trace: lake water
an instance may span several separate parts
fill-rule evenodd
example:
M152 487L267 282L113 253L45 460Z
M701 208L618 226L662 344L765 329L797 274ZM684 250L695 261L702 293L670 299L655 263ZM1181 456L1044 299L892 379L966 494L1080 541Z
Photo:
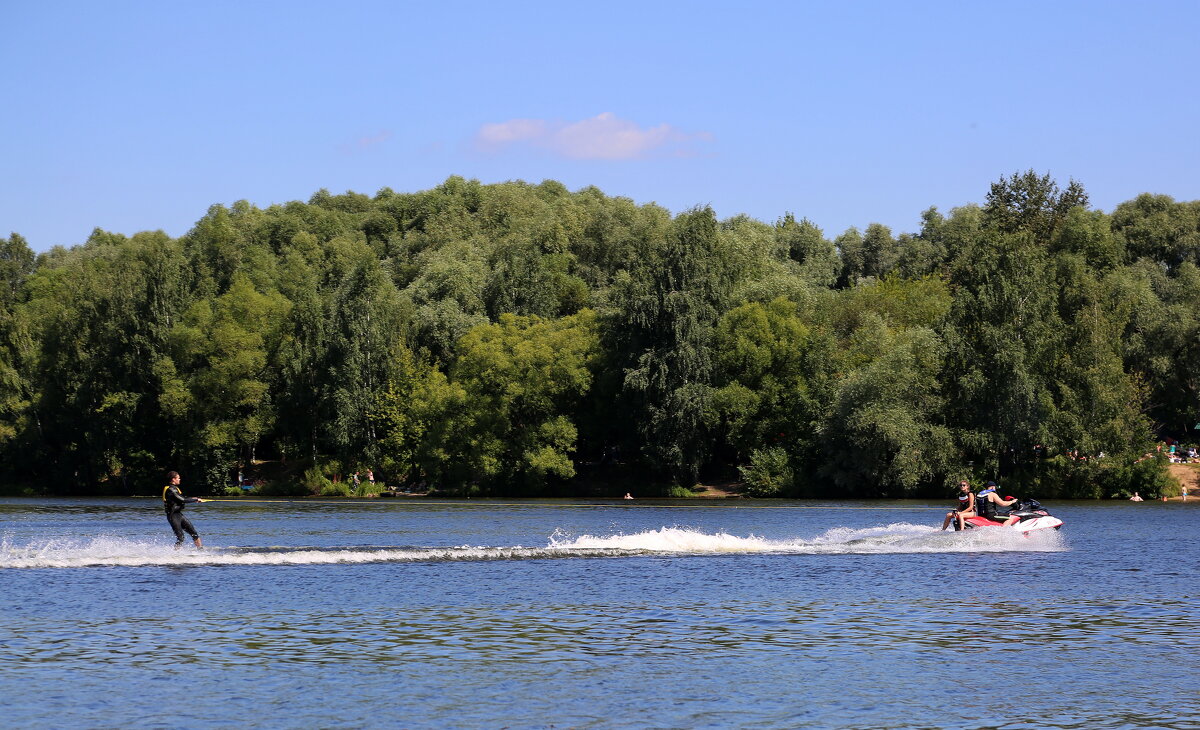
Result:
M172 551L173 538L156 500L0 500L0 724L7 727L791 728L795 727L1200 728L1200 618L1197 577L1200 503L1049 503L1066 524L1058 533L936 532L945 506L923 502L442 502L389 500L346 504L214 502L188 508L208 549Z

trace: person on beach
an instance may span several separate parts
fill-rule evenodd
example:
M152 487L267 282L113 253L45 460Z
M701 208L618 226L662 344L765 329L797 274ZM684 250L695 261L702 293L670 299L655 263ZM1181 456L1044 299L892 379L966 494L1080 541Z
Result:
M163 490L163 503L168 521L177 539L175 547L178 551L183 541L185 532L190 535L196 548L203 548L200 536L190 521L182 514L186 504L206 502L198 497L184 497L179 487L181 480L179 473L173 470L167 473L168 483Z
M958 507L946 514L941 530L946 530L952 520L957 520L956 530L965 530L965 519L975 516L975 495L971 492L969 482L964 480L959 483L960 492L958 496Z

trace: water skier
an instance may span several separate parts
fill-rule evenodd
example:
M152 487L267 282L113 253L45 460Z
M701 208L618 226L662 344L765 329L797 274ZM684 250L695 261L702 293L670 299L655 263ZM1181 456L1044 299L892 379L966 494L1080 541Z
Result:
M163 489L163 502L167 518L177 539L175 548L179 549L183 541L185 532L190 535L196 548L203 548L201 538L192 524L182 513L187 503L202 503L206 501L196 497L184 497L179 487L181 480L179 473L171 470L167 475L169 484Z

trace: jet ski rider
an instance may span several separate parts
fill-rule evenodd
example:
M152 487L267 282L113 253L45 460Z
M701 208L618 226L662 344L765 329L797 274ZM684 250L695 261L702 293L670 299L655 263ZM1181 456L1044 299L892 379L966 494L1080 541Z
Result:
M976 499L968 481L964 480L959 483L958 504L957 508L947 513L941 529L945 531L952 520L957 520L956 530L965 530L965 518L976 516Z
M993 521L1000 521L999 517L1005 517L1003 524L1007 527L1020 519L1015 516L1011 516L1006 513L1002 515L998 513L997 507L1010 507L1018 501L1015 497L1007 500L1001 498L996 491L998 485L993 481L988 481L984 490L977 495L976 502L977 514Z

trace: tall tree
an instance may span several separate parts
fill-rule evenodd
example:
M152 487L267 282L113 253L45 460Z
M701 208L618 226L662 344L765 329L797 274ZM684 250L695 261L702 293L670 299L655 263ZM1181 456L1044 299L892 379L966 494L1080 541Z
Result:
M801 462L809 451L821 409L822 388L813 382L822 379L821 370L829 355L821 338L814 337L810 326L802 320L796 303L780 298L766 304L754 302L742 305L726 313L718 323L714 349L718 370L714 405L722 420L723 435L733 449L735 461L745 461L757 450L770 444L783 449L799 468L812 466Z
M169 330L189 301L186 263L178 244L160 232L138 234L131 239L95 232L87 245L40 269L29 282L35 294L28 309L39 332L40 348L32 374L37 387L44 461L55 465L56 477L83 487L104 482L109 490L128 491L137 485L128 478L145 478L165 446L166 430L158 404L159 379L154 366L165 352Z
M841 261L841 272L837 283L839 288L843 288L855 286L860 278L865 276L866 262L862 234L857 228L851 227L835 240L835 245L839 253Z
M882 278L894 268L898 254L896 247L896 242L889 227L876 223L871 223L867 228L862 240L862 246L863 276Z
M835 245L825 238L822 230L805 217L797 222L791 212L775 223L775 233L778 243L785 248L789 257L800 264L805 279L815 286L831 287L836 283L841 266Z
M359 262L345 278L334 294L331 306L327 371L335 414L327 426L332 441L346 462L371 464L379 462L380 454L375 415L393 374L395 349L403 345L405 337L405 320L402 302L390 278L376 259L368 258Z
M307 260L303 246L295 247L289 245L285 250L280 279L281 292L290 302L286 315L280 325L280 344L272 364L274 399L279 416L278 425L280 449L284 454L306 456L316 462L326 445L322 442L323 426L334 415L325 369L329 339L326 298L320 287L320 277Z
M1112 214L1112 227L1115 234L1126 246L1131 257L1136 258L1144 257L1165 264L1172 269L1187 261L1200 266L1200 201L1177 202L1170 196L1145 193L1132 200L1119 204Z
M588 309L576 315L552 321L504 314L498 323L475 327L464 337L450 374L452 382L462 387L466 398L456 417L458 427L438 434L449 441L439 445L448 458L444 464L426 464L427 470L436 470L448 483L462 485L473 483L497 492L519 487L535 492L575 475L572 455L576 446L576 412L592 381L592 365L598 349L595 313Z
M944 376L951 402L949 415L959 428L959 435L970 460L992 471L1033 458L1034 447L1051 439L1046 425L1054 405L1048 393L1047 375L1060 348L1064 330L1057 308L1052 267L1045 249L1031 243L1026 235L996 234L994 238L966 247L952 267L950 282L955 294L948 322L942 330L948 349Z
M708 207L693 209L677 217L664 243L648 252L643 264L627 282L619 311L610 325L630 363L625 369L624 390L637 410L641 450L652 465L683 483L694 483L709 455L708 429L713 425L711 340L715 323L725 306L732 284L730 270L723 257L714 214Z
M22 422L29 411L31 392L28 377L29 360L33 345L25 318L16 305L26 297L26 281L35 268L35 257L24 238L13 232L8 239L0 239L0 446L16 437L25 427Z
M955 459L951 431L944 422L944 410L938 374L942 364L942 343L933 331L921 327L894 333L877 317L865 324L865 334L878 354L846 375L837 385L821 436L821 449L826 461L821 472L837 489L838 494L849 496L910 496L923 487L939 484Z
M169 400L162 403L179 409L173 412L182 431L180 456L200 472L198 481L211 488L226 485L238 461L248 465L261 438L274 427L274 406L270 397L270 375L267 367L279 345L279 325L284 319L289 302L277 292L258 293L243 274L235 274L227 292L214 300L202 300L193 305L172 333L172 361L159 364L159 373Z
M1049 173L1040 176L1031 169L1023 173L1015 173L992 184L988 193L984 213L985 225L1002 234L1026 233L1035 241L1044 245L1049 243L1052 235L1073 208L1087 207L1089 200L1086 192L1081 184L1072 179L1065 191L1060 189Z

